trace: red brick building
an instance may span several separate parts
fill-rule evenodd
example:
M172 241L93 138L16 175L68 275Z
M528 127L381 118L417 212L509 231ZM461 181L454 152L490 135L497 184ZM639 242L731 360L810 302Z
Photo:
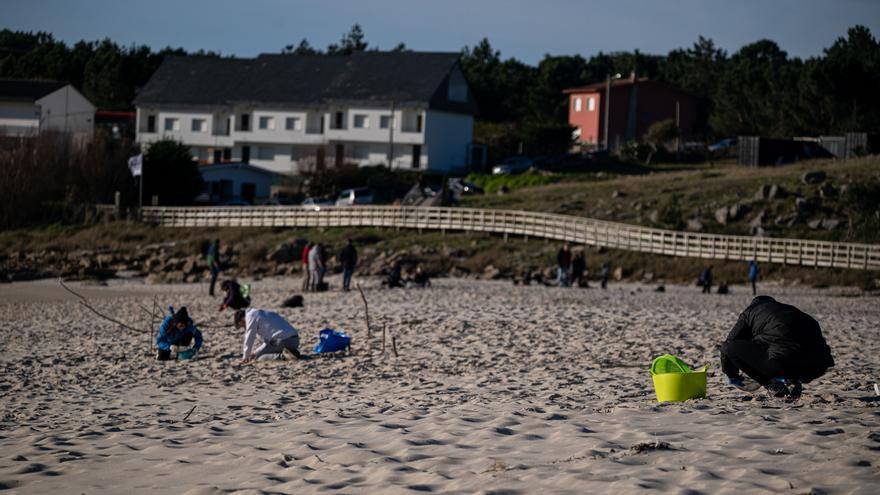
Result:
M632 77L612 81L611 91L608 146L614 150L631 140L642 140L648 129L654 123L668 119L675 121L677 113L682 142L693 138L693 128L697 117L698 101L694 95L657 81ZM602 148L604 141L605 101L606 81L586 86L566 89L562 92L569 97L569 122L575 129L575 139L581 146Z

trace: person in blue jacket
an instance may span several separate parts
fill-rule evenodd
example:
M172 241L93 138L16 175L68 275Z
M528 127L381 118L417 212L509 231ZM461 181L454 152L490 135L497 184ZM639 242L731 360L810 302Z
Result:
M758 279L759 274L759 270L758 265L756 260L751 260L749 264L748 278L751 284L753 292L753 296L756 296L756 283Z
M180 353L179 357L192 358L202 346L203 341L201 332L196 327L193 321L189 318L187 308L182 306L179 310L172 315L165 317L161 325L156 339L157 353L157 359L162 361L171 359L171 346L186 347L192 346L191 352L186 350L187 354Z

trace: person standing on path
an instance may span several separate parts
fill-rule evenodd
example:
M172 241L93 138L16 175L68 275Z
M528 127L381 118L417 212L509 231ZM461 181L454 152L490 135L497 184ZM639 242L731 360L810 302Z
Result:
M586 260L583 251L579 250L575 254L572 260L571 267L571 284L577 287L588 287L588 283L584 275L586 268Z
M310 275L311 271L309 265L309 251L314 247L314 243L310 242L303 247L301 256L301 260L303 275L302 291L306 292L310 290Z
M748 277L751 284L752 289L753 293L753 296L756 296L756 284L759 274L758 262L754 259L750 261L749 266Z
M558 266L557 271L557 282L560 287L568 287L570 284L570 273L572 257L571 252L569 248L568 243L564 243L557 254L557 262Z
M607 283L610 276L610 266L608 262L602 264L600 271L601 285L601 289L607 289Z
M214 296L215 286L218 275L221 270L219 261L220 243L219 239L215 239L208 250L206 258L208 266L211 272L211 279L209 291L209 296Z
M343 270L343 291L350 291L350 283L354 269L357 263L357 251L353 244L352 240L348 238L346 245L340 252L340 259Z

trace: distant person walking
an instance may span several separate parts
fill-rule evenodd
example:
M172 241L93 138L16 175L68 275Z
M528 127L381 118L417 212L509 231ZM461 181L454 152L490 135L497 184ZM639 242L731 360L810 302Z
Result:
M586 278L583 276L586 269L586 260L583 251L577 251L572 259L571 268L571 284L578 287L586 287L588 286Z
M343 291L349 291L352 275L357 263L357 251L351 239L347 239L346 246L340 251L340 260L343 270Z
M215 290L215 286L218 275L221 270L219 258L220 247L220 243L219 239L215 239L209 248L206 256L206 260L211 273L211 279L209 291L209 296L214 296Z
M607 283L610 276L610 264L606 262L602 264L600 271L601 287L603 289L607 289Z
M311 271L309 265L309 252L313 247L315 243L309 242L303 247L301 256L301 260L303 275L302 291L306 292L310 290L310 282L311 278L310 275Z
M570 283L571 264L572 258L571 252L567 243L564 243L557 254L557 262L558 266L557 271L557 282L560 287L568 287Z
M318 291L322 273L325 267L323 263L321 254L322 248L321 244L315 244L308 250L308 269L310 276L309 288L313 291Z
M753 292L753 296L756 296L756 283L758 279L759 275L759 269L758 264L756 260L751 260L749 264L748 276Z
M711 289L713 282L712 266L710 265L705 268L701 274L699 279L699 283L702 287L702 293L706 294L711 293Z

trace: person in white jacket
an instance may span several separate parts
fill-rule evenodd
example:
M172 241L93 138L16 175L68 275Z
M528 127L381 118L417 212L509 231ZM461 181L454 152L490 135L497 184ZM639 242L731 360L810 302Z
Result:
M279 314L264 309L237 310L234 316L235 328L245 328L242 359L245 363L261 359L277 359L281 353L289 359L292 357L298 359L302 357L299 351L299 338L298 331ZM262 344L254 350L257 336L262 340Z

